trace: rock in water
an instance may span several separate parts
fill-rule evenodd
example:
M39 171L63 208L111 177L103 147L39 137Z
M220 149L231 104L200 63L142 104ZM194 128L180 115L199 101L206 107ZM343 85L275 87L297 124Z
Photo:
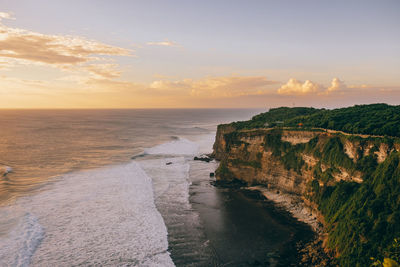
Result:
M200 157L195 156L197 157L194 157L194 160L203 161L208 163L209 162L213 159L209 158L211 157L205 156L204 155Z

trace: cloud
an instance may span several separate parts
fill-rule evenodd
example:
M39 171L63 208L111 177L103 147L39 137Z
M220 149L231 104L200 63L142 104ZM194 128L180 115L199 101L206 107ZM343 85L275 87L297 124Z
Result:
M233 97L247 95L264 94L270 92L268 86L277 83L277 82L269 80L265 77L261 76L228 76L226 77L208 77L200 80L186 79L174 81L161 80L155 81L150 84L150 89L156 89L160 91L179 91L184 92L192 96L207 97L207 98L224 97Z
M115 69L119 66L116 64L91 64L87 66L86 65L86 70L87 70L91 73L96 77L98 78L109 79L116 78L120 77L120 76L122 72Z
M51 88L51 84L47 81L40 80L24 79L17 78L4 75L0 75L0 80L1 84L0 89L0 94L4 99L4 96L14 95L16 96L20 95L37 94L42 94L45 92L50 92L55 90L48 90Z
M48 35L17 28L10 28L0 23L0 57L5 58L27 61L33 63L56 65L74 65L100 59L94 55L123 56L127 56L131 54L130 50L79 37L66 35ZM9 13L0 13L0 18L10 18Z
M337 78L333 78L332 82L330 87L328 87L326 92L329 93L340 90L344 90L348 88L344 82Z
M25 95L37 91L35 87L44 89L44 84L52 84L45 89L52 91L62 90L71 92L74 91L96 91L94 87L99 86L98 91L113 90L130 87L132 83L126 82L114 81L113 79L119 78L122 72L118 69L119 65L113 63L115 59L104 56L131 56L132 50L106 44L96 41L77 36L63 35L51 35L39 33L22 29L7 27L1 21L2 18L12 18L10 14L0 12L0 70L7 70L14 66L23 65L55 67L68 75L59 77L52 81L50 79L45 83L40 83L37 81L32 81L9 77L0 79L1 83L7 87L2 91L9 92L9 88L14 88L14 92L24 90Z
M333 78L329 87L326 87L320 84L307 80L304 83L293 78L291 78L287 83L281 86L278 90L278 94L287 95L299 95L318 94L318 95L335 93L338 92L342 92L349 88L359 88L360 86L348 86L342 81L338 78Z
M4 12L0 12L0 21L3 19L15 19L12 15L11 13Z
M157 80L148 84L114 80L97 77L84 78L79 76L71 76L65 81L79 82L85 90L111 91L115 93L120 93L122 92L136 95L138 97L151 97L155 100L164 97L189 100L192 99L211 99L230 98L255 95L265 95L272 92L267 87L277 82L268 80L264 77L246 77L238 76L216 77L208 77L196 80L192 79L172 80Z
M176 47L180 47L182 46L177 43L170 41L167 39L163 40L165 41L153 42L148 42L145 44L152 46L159 46Z
M2 70L9 69L11 66L10 62L6 61L0 59L0 70Z
M281 86L278 90L278 94L291 95L301 95L320 92L319 91L324 87L320 85L309 80L306 80L304 83L293 78L291 78L287 83Z

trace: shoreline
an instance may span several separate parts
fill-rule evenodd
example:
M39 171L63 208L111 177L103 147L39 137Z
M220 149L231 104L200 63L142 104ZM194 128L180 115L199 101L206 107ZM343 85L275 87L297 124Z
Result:
M295 218L300 221L305 223L311 227L315 233L319 236L323 234L323 228L322 224L318 220L318 214L304 203L301 197L292 194L286 193L276 190L272 190L260 185L244 187L242 188L250 190L258 191L267 199L275 203L277 207L281 207L287 211Z
M284 209L280 208L271 201L265 201L265 197L261 192L249 189L240 184L217 184L214 178L205 178L203 173L196 181L192 183L190 192L191 196L190 200L194 210L198 211L205 231L206 236L213 251L213 255L217 255L217 261L222 265L234 262L241 266L284 266L297 266L301 259L299 252L299 244L303 245L315 239L315 233L307 224L300 222ZM192 161L195 165L211 169L218 162L208 163L200 161Z
M255 186L242 187L240 188L258 192L268 200L273 202L276 207L281 208L290 213L293 218L310 226L316 236L311 240L297 245L298 262L299 266L337 266L335 258L327 252L324 245L327 237L327 235L324 231L322 223L318 221L318 214L310 207L306 205L300 196L282 192L275 189L271 190L263 186L257 185Z

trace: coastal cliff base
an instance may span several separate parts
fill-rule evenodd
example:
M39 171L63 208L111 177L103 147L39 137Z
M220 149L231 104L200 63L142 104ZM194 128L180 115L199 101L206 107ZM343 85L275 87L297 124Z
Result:
M388 137L348 134L336 131L320 129L308 129L281 127L245 129L236 129L234 124L219 125L212 156L221 162L216 172L217 183L227 185L232 184L239 185L262 192L265 197L291 212L292 216L308 224L319 234L319 238L305 247L304 261L315 267L317 261L335 266L333 257L340 266L367 266L373 263L370 257L381 259L387 255L392 258L391 243L396 241L399 232L398 191L400 175L400 143L398 139ZM320 250L329 257L326 261L314 259L310 255L319 254Z

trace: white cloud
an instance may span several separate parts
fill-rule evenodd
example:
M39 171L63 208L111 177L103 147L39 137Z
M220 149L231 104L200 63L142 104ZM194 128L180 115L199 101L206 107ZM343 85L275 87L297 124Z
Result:
M309 80L306 80L304 83L293 78L291 78L287 83L283 85L278 89L278 93L280 94L293 95L300 95L304 94L317 93L324 87L320 85Z
M307 80L304 83L293 78L291 78L287 83L281 86L278 90L278 94L287 95L301 95L316 94L320 95L325 94L330 94L336 92L342 92L349 88L358 88L361 86L348 86L342 81L338 78L333 78L329 87Z
M170 41L167 39L163 40L165 41L152 42L148 42L145 44L152 46L159 46L176 47L180 47L182 46L178 44L178 43Z
M340 90L344 90L348 88L347 87L345 83L338 78L333 78L332 83L331 81L331 86L327 88L327 93L329 93Z
M0 21L3 19L15 19L12 15L11 13L4 12L0 12Z

